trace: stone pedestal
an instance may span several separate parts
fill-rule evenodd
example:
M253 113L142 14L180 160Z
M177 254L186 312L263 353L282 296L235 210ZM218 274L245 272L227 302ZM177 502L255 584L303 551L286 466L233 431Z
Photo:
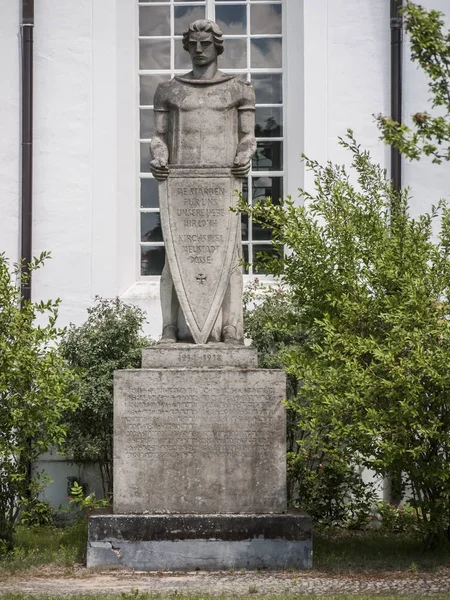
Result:
M89 527L87 566L118 564L141 569L243 568L288 567L311 567L311 525L308 517L286 513L286 441L284 400L286 381L283 371L256 369L256 350L245 346L172 344L154 346L143 351L142 369L116 371L114 388L114 516L91 517Z
M107 564L124 565L140 570L168 570L173 571L203 569L220 570L224 569L293 568L303 569L312 567L311 537L311 521L309 517L296 514L273 514L269 515L119 515L90 517L89 524L88 568Z

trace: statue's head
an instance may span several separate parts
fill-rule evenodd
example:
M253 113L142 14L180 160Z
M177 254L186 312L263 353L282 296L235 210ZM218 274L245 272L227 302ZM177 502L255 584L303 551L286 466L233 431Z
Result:
M184 32L182 41L184 49L189 52L193 63L199 65L207 65L217 59L217 56L223 53L224 49L223 35L217 24L209 20L198 20L190 24L188 30Z

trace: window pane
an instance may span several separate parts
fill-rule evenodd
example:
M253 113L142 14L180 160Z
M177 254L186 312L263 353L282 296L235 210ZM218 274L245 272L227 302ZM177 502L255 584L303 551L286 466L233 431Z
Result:
M262 39L251 39L251 68L278 68L282 66L282 43L280 38L266 38Z
M160 215L158 211L153 213L141 213L141 242L163 242L162 233L160 219Z
M249 246L245 244L242 247L243 254L243 258L246 264L247 263L249 262ZM248 274L249 273L249 269L248 266L245 266L244 269L244 273Z
M283 137L282 114L282 108L257 107L255 114L256 119L255 128L255 133L256 137Z
M244 199L244 200L248 201L248 178L245 178L242 183L242 196Z
M164 266L165 258L165 251L164 247L149 247L141 246L141 275L145 276L154 275L161 275Z
M139 35L144 36L170 36L170 8L165 6L149 6L147 7L140 7L139 14Z
M141 178L141 191L140 195L141 199L141 203L140 204L142 208L159 208L159 188L158 183L155 179L151 178Z
M190 70L192 69L192 65L189 53L184 50L181 39L177 39L175 42L175 69L185 69Z
M247 32L247 9L245 5L223 5L225 6L216 5L216 21L222 31L225 35L230 34L236 35L240 34L245 35Z
M252 169L257 171L272 170L282 170L283 166L282 153L282 141L259 141L257 144L257 148L252 164Z
M253 240L259 240L257 241L267 240L271 240L271 230L267 228L265 228L259 223L257 223L253 221L253 227L252 232L253 236Z
M241 214L241 229L242 233L241 240L248 240L249 219L247 215ZM242 184L242 197L248 202L248 178L245 178Z
M150 171L150 142L145 142L140 144L140 171L143 173L149 173Z
M174 24L175 28L174 35L182 35L188 28L191 23L196 20L201 19L205 19L205 6L174 6Z
M145 139L150 139L153 134L153 109L140 109L140 138Z
M140 77L140 105L153 105L153 100L156 89L159 83L170 80L170 75L144 75Z
M254 244L253 247L253 274L265 274L265 270L260 266L254 264L262 257L260 256L267 257L276 254L276 249L273 245L269 244L262 245L262 244L258 245Z
M253 203L259 200L265 200L265 198L270 197L276 201L282 196L282 178L259 177L261 178L252 178L252 193ZM254 221L252 230L253 240L271 240L271 230Z
M139 44L140 50L140 57L139 61L140 69L144 70L161 69L170 69L170 40L140 40Z
M220 62L220 68L226 69L241 68L246 68L247 64L247 43L245 39L225 39L225 50L223 55L219 58Z
M251 80L255 90L256 100L256 104L275 104L282 103L282 74L251 74Z
M271 4L267 4L265 5L252 5L250 8L250 19L251 27L250 34L281 34L281 29L282 25L281 20L281 5Z
M283 177L254 177L252 180L252 199L253 203L266 198L269 197L276 201L283 197Z
M249 233L248 229L249 227L249 220L248 215L241 214L241 237L242 241L248 241Z

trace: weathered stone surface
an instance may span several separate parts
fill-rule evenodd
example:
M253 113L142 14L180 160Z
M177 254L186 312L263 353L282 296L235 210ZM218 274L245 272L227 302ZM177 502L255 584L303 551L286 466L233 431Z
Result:
M238 242L239 224L239 215L230 211L230 207L236 204L235 190L240 190L241 182L231 177L230 169L192 167L176 168L175 166L170 169L168 180L160 183L159 196L161 220L167 258L174 287L183 313L192 336L196 343L203 344L207 343L214 325L219 315L233 269L238 268L239 258L236 247Z
M223 343L195 344L187 344L178 343L174 344L158 345L142 349L142 368L188 368L192 367L211 368L222 368L226 367L247 368L257 368L257 352L256 348L247 346L231 346Z
M286 375L279 370L233 369L153 369L116 371L114 385L114 513L265 513L286 511L285 412L282 402L285 396Z
M89 521L89 536L87 558L87 567L104 566L115 564L142 570L192 570L198 568L216 570L234 568L238 569L275 568L312 568L312 543L311 518L300 514L275 515L152 515L130 516L122 515L91 517Z

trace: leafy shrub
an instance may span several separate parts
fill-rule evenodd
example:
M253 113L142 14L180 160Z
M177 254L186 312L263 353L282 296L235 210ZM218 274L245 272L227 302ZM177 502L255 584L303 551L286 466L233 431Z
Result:
M349 462L367 467L381 477L401 472L412 492L411 506L416 509L426 544L433 545L450 528L450 369L450 210L443 204L416 219L409 217L407 192L395 192L385 173L355 141L351 133L340 143L352 156L351 176L344 167L305 160L315 177L315 193L300 192L306 204L298 207L289 197L276 204L269 200L251 207L241 200L240 208L258 223L270 224L275 246L290 250L260 260L266 272L272 272L287 290L295 311L296 329L306 332L304 342L285 350L283 360L286 370L300 382L296 396L288 399L288 406L296 413L300 429L309 435L308 444L332 456L348 456ZM441 224L439 236L435 239L432 227Z
M358 529L366 526L369 521L375 502L375 496L373 485L369 483L365 483L356 467L350 463L346 457L335 456L330 453L320 452L323 462L318 462L318 456L314 458L307 444L300 442L300 450L295 453L288 453L288 468L297 485L296 490L298 498L297 504L311 516L314 521L326 526L341 526Z
M382 529L390 533L412 533L417 532L419 528L417 514L413 507L407 502L398 506L387 502L380 502L377 504L377 508L381 521Z
M308 431L301 428L298 409L292 405L296 404L301 383L295 374L287 373L287 439L288 499L291 505L300 507L308 513L317 524L355 527L364 527L375 504L374 485L364 482L347 455L349 451L343 444L337 449L325 451L326 442L311 437ZM258 349L259 366L265 368L284 368L286 357L299 345L303 347L312 333L305 328L301 313L287 287L272 287L262 286L257 279L244 290L244 319L246 335Z
M61 421L62 412L68 414L75 409L79 399L73 392L74 374L67 366L57 347L63 331L56 327L59 301L33 302L22 299L18 282L26 283L33 272L42 265L48 254L43 252L39 258L35 258L31 264L10 266L4 254L0 254L0 538L6 546L12 548L14 528L22 508L26 511L34 510L33 521L37 518L36 503L32 509L33 489L36 479L30 472L30 465L51 446L61 443L66 433L66 427ZM40 511L47 510L41 506Z
M112 495L113 381L113 370L118 369L136 368L140 366L141 349L151 342L140 333L146 317L141 309L123 303L120 299L108 300L96 298L96 305L88 309L88 320L80 326L71 325L65 335L61 345L61 353L79 376L73 390L83 399L75 412L66 412L62 421L67 428L67 434L62 445L63 452L72 457L75 463L97 462L100 467L105 495Z
M55 521L55 516L53 507L50 505L49 501L34 499L30 501L22 497L22 510L20 516L20 521L22 525L33 527L34 526L46 526L53 525Z
M55 511L47 500L42 500L41 495L45 489L52 481L50 477L43 472L38 472L35 476L29 487L27 496L21 498L20 524L31 527L44 526L51 526L55 524Z
M108 506L108 500L104 499L96 499L95 492L85 496L83 488L75 480L71 489L70 502L71 505L76 507L84 516L89 516L94 510Z
M84 496L86 496L88 492L88 484L80 478L76 476L70 476L66 478L67 480L67 492L68 496L70 496L75 483L79 486L81 487Z

